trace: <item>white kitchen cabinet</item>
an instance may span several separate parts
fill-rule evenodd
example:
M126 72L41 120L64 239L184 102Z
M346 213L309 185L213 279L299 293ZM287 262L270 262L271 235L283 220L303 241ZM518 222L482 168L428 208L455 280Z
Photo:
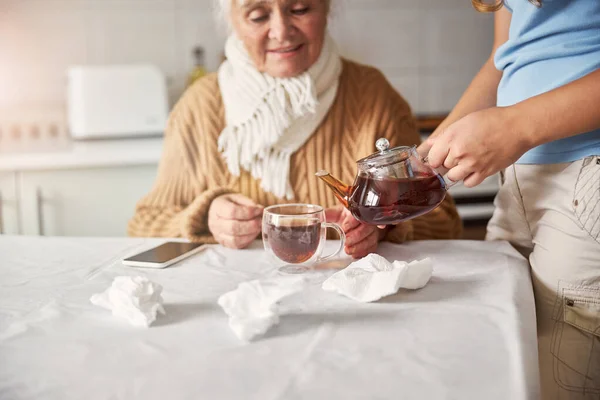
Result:
M127 236L127 221L133 216L135 205L151 188L155 178L157 166L153 165L119 166L95 168L85 168L61 170L25 171L18 173L18 185L20 189L21 209L21 216L24 234L29 235L64 236Z
M12 172L0 172L0 234L18 234L20 230L19 227L19 203L18 199L16 174Z

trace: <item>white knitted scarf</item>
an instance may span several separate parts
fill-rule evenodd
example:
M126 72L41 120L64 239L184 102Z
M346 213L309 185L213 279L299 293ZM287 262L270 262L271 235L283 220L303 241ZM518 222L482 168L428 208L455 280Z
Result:
M218 146L226 161L229 171L235 176L240 176L240 167L250 172L255 179L261 180L262 189L280 198L294 199L294 193L289 180L290 162L291 157L310 137L321 123L331 107L336 97L342 66L340 57L331 38L326 37L320 57L317 61L307 72L292 78L275 78L260 72L256 69L241 40L234 35L228 38L225 49L227 59L218 70L218 79L225 109L226 126L219 137Z

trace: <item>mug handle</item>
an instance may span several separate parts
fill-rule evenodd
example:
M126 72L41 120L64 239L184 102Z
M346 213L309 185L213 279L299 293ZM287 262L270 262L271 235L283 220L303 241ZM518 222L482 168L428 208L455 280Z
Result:
M340 226L334 223L323 222L325 223L321 224L327 229L327 228L331 228L335 230L336 230L340 237L340 244L336 251L330 255L323 257L319 257L318 262L320 262L328 260L338 255L343 249L345 245L345 243L346 237L344 232Z
M459 181L454 181L448 178L446 174L449 170L443 167L439 168L434 168L429 165L428 157L424 157L423 159L422 157L422 162L427 165L435 172L440 176L441 176L447 189L448 189L457 184L458 182Z

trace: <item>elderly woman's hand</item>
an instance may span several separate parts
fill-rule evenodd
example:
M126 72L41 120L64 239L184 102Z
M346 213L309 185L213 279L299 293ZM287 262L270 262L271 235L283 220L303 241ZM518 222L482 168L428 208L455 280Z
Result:
M228 248L239 249L245 248L257 237L261 230L263 207L257 204L249 198L240 194L228 194L220 196L213 200L209 209L208 218L208 223L209 229L217 242Z
M361 258L376 251L378 246L378 242L383 238L383 231L381 231L375 226L364 224L355 219L353 215L345 207L339 206L330 208L325 211L327 221L336 223L341 226L346 235L345 252L349 255L356 259Z

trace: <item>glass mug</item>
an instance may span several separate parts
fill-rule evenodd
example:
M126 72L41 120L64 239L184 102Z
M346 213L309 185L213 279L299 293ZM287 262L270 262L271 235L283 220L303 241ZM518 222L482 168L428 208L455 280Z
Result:
M307 204L288 204L286 205L276 205L268 207L264 210L262 224L262 237L265 250L276 264L282 265L281 271L291 273L301 273L309 270L316 264L330 259L338 255L345 246L345 234L339 225L326 222L325 212L322 206ZM326 228L336 229L340 237L340 245L334 253L323 257L322 253L326 239Z

